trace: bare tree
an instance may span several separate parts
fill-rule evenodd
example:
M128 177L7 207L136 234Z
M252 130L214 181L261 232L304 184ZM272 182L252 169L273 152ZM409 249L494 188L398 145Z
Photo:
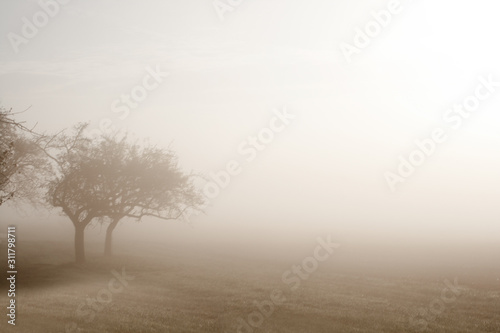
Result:
M45 167L44 159L36 145L45 137L41 134L35 133L32 129L25 127L23 123L15 120L15 115L23 112L15 113L0 106L0 205L13 198L24 199L35 202L37 198L37 191L43 177L43 171Z
M61 132L44 142L39 146L51 162L51 176L47 184L47 201L50 205L61 209L63 214L69 217L75 228L75 262L80 264L85 262L84 239L84 230L94 219L105 216L107 206L106 198L102 197L102 188L103 184L101 171L105 165L105 161L101 159L99 140L93 140L83 135L88 124L80 124L74 127L73 133L69 134Z
M148 216L166 220L180 219L187 209L199 209L203 203L203 198L194 186L193 179L194 175L185 174L179 168L177 155L172 151L149 145L144 145L128 142L126 136L119 138L115 137L106 137L102 142L99 151L106 164L101 171L103 176L103 184L101 196L107 198L107 209L106 215L110 221L106 231L105 246L104 254L108 256L112 255L112 234L119 222L127 217L141 221L143 217Z

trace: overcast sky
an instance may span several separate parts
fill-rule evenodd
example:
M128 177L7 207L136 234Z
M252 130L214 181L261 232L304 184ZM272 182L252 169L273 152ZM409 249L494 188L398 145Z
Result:
M500 86L456 130L442 119L447 109L473 95L481 77L500 80L499 5L491 1L401 1L399 10L377 36L348 62L340 48L341 42L352 44L357 30L374 20L371 11L387 10L389 1L312 0L244 0L231 11L224 12L222 21L211 0L86 1L74 0L61 7L26 43L12 43L12 33L23 37L23 16L29 21L42 9L37 1L1 1L0 8L0 104L18 111L32 107L19 117L41 130L56 131L82 121L91 121L94 129L102 119L161 145L169 145L178 152L183 168L207 174L223 170L231 159L239 162L242 169L211 203L205 214L194 218L194 228L153 222L143 225L158 238L182 228L186 233L224 232L224 238L246 234L315 233L323 229L349 237L391 237L416 240L498 239L500 232L500 130ZM445 129L449 140L436 146L435 152L392 192L383 174L397 171L400 155L407 158L416 148L414 141L429 138L435 128ZM250 162L237 149L248 137L257 135L274 117L273 110L285 108L296 117ZM113 103L142 83L150 68L170 74L121 120L122 112L113 112ZM8 207L1 207L2 216L21 221ZM134 223L122 229L137 232L142 230ZM65 228L72 228L69 220L61 220Z

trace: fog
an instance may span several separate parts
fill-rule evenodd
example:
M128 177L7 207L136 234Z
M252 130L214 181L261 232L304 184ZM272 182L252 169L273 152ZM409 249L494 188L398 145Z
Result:
M2 204L4 189L0 187L0 246L8 226L15 226L21 296L18 302L20 332L62 331L62 323L93 332L200 332L257 332L260 327L269 332L401 332L423 327L435 332L491 332L500 330L498 319L500 267L497 260L500 248L500 154L500 62L498 4L491 1L329 0L300 1L296 0L183 0L37 1L2 1L0 10L0 111L12 109L16 120L38 133L55 134L80 122L90 122L84 133L90 137L127 131L131 140L175 151L181 172L197 174L194 183L206 202L201 211L184 210L178 219L163 220L154 216L121 219L113 235L113 259L103 255L108 220L94 220L84 229L85 251L79 263L76 226L61 209L14 200ZM79 312L87 295L99 295L105 283L123 268L137 278L105 304L107 313L92 312L92 320L86 322ZM260 315L252 304L269 299L271 287L283 288L288 301L272 317ZM457 296L436 314L432 301L449 290ZM287 276L297 262L314 277ZM251 319L252 312L262 317L260 324ZM417 308L425 322L415 321ZM320 249L329 260L317 257ZM1 152L0 168L7 153Z
M162 223L147 220L142 224L129 223L120 230L122 239L141 237L159 241L174 237L226 239L297 238L328 231L350 241L369 240L426 242L497 241L500 230L497 198L500 191L498 172L498 96L492 96L455 131L442 119L446 110L473 93L479 76L497 75L499 50L493 39L498 23L494 23L494 7L488 2L403 3L401 13L359 54L354 54L349 64L338 47L341 42L352 43L355 28L370 20L369 11L385 8L385 2L316 1L312 3L283 1L243 3L221 22L210 3L162 1L140 4L129 1L71 3L35 37L13 54L8 38L1 39L1 103L16 110L30 109L19 116L40 130L56 131L80 121L91 121L94 128L106 117L117 128L125 128L160 145L169 145L178 152L183 168L209 175L223 170L230 159L240 161L242 169L200 215L195 217L191 229L174 222ZM434 128L446 126L450 139L436 147L435 153L392 193L383 174L397 170L399 154L407 157L415 147L414 141L428 138ZM295 118L250 162L238 150L239 145L268 125L274 110L286 108ZM148 67L169 73L137 108L130 108L122 121L123 112L113 112L112 104L146 76ZM20 31L18 17L38 8L35 1L2 5L2 31ZM47 228L45 219L31 218L21 223L33 235ZM4 224L17 217L2 207ZM59 222L62 230L72 226ZM48 232L47 238L60 237Z

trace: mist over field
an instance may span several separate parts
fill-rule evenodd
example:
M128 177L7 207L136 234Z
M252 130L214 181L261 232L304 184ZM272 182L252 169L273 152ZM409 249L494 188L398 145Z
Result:
M130 1L29 0L0 3L0 164L0 255L5 278L0 284L0 332L500 332L500 130L500 48L497 41L499 5L490 1L330 0L284 0Z

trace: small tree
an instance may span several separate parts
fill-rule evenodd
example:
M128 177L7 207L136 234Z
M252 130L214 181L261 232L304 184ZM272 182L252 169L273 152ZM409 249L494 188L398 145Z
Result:
M102 197L107 198L106 215L110 220L106 233L104 254L109 257L112 253L112 234L119 222L124 218L129 217L141 221L143 217L150 216L165 220L178 220L187 209L198 209L204 201L192 182L193 176L185 174L179 169L177 156L174 152L149 145L142 145L128 142L126 136L120 138L114 137L105 138L102 142L99 151L106 164L101 171L103 176Z
M74 133L69 135L62 132L43 143L40 147L52 163L52 171L50 179L47 183L47 200L50 205L61 209L64 215L69 217L75 228L75 262L80 264L85 262L84 241L84 232L86 227L96 218L105 216L107 206L106 198L102 197L103 191L103 184L101 171L105 165L105 161L100 158L99 143L83 135L88 124L80 124L74 127Z

